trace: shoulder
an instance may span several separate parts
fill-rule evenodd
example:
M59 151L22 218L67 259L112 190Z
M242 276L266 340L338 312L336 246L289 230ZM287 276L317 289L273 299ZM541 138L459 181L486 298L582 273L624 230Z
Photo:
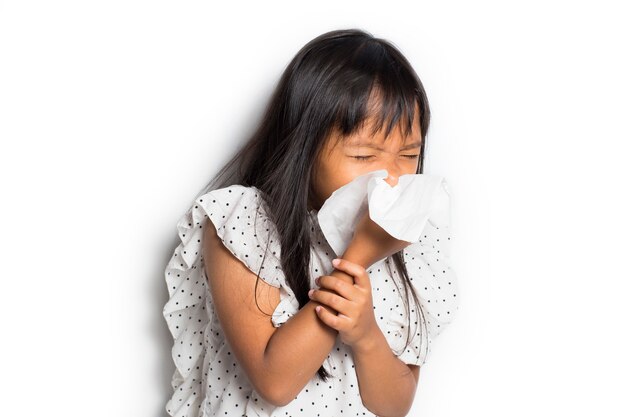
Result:
M195 203L207 209L218 209L225 213L229 213L236 210L258 211L263 209L261 193L256 187L235 184L210 191L209 191L197 197Z
M275 228L268 216L261 193L256 187L236 184L207 192L198 197L193 208L199 211L193 220L196 225L200 224L203 216L209 218L215 227L218 235L223 239L227 237L255 241L267 241L275 236Z
M264 224L268 223L268 218L260 191L256 187L236 184L206 192L197 197L188 212L186 218L180 220L179 228L201 226L203 219L209 218L219 233L220 229L238 230L240 225L244 228L251 226L251 222L260 222ZM270 232L270 226L266 225L266 231Z
M179 233L198 231L197 242L201 243L204 239L217 242L217 239L237 258L243 262L249 269L273 286L280 287L284 279L280 262L280 246L275 227L267 215L262 194L256 187L236 184L207 192L197 197L192 207L179 224ZM207 219L212 223L213 227L202 227Z

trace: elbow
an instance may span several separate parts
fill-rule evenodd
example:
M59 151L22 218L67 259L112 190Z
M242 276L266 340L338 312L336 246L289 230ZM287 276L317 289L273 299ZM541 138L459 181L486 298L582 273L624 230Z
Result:
M270 388L267 388L262 391L257 391L260 396L267 402L275 406L279 407L283 407L289 404L293 400L290 396L285 394L284 391L279 390L274 387Z
M379 413L372 409L366 407L370 412L378 417L408 417L411 410L411 408L407 409L406 411L402 411L398 413L394 414L389 414Z
M257 367L254 372L249 378L257 394L270 404L277 407L283 407L291 403L303 388L303 386L298 387L299 384L295 383L290 377L283 372L278 371L276 368L268 364L263 364L263 366Z
M283 407L289 404L294 399L293 397L284 395L279 395L281 396L275 396L274 399L273 404L279 407Z
M287 387L281 384L267 380L255 387L257 393L267 402L275 406L280 407L288 405L295 397Z
M255 394L265 402L275 407L284 407L292 401L296 394L292 395L294 386L290 386L289 379L285 377L284 373L266 363L262 360L256 360L254 366L244 371L250 384L253 389L253 396Z

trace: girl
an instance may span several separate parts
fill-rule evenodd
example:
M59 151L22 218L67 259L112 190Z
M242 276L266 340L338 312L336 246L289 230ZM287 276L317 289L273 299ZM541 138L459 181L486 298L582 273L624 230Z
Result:
M403 55L390 43L361 30L335 30L313 39L298 52L283 74L267 108L263 121L249 141L200 193L177 225L180 242L164 272L170 298L162 311L175 341L171 352L176 366L172 381L174 392L165 409L172 416L405 416L411 408L420 372L432 340L451 322L458 307L456 275L449 265L449 229L427 222L419 242L411 244L393 238L367 216L361 217L345 253L335 254L318 227L317 213L334 190L369 172L385 168L389 175L385 180L393 187L403 174L422 174L425 143L430 115L427 97L421 82Z

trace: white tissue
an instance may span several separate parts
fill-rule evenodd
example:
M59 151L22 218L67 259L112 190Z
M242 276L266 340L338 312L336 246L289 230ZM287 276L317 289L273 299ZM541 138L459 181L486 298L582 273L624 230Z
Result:
M427 174L408 174L399 176L397 185L392 187L384 180L389 174L383 169L358 176L349 183L335 190L322 206L317 214L319 225L325 237L337 256L342 256L351 241L356 224L363 214L368 210L370 218L396 239L414 243L418 241L428 220L437 227L448 227L450 218L450 197L445 177Z

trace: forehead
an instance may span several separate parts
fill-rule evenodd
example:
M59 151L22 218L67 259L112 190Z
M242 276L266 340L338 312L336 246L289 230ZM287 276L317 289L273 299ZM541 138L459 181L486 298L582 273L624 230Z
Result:
M419 128L414 125L412 127L413 131L405 134L402 130L402 127L399 122L390 132L388 136L385 137L385 132L384 128L375 133L370 125L372 124L366 126L362 129L340 139L344 146L354 146L375 145L382 146L391 142L397 143L401 145L417 143L421 143L421 133Z
M342 142L343 146L366 146L371 145L382 146L394 142L401 145L418 144L422 141L420 135L410 135L405 137L401 135L395 135L392 133L386 138L379 135L370 136L361 134L355 134L345 138Z
M400 104L383 102L379 93L374 93L367 104L366 114L363 120L359 121L359 116L353 123L349 123L351 131L345 134L338 125L333 127L328 135L324 148L328 151L334 150L336 146L345 147L365 146L370 145L380 148L397 143L401 146L417 143L421 143L422 139L421 133L419 104L415 103L412 114Z

